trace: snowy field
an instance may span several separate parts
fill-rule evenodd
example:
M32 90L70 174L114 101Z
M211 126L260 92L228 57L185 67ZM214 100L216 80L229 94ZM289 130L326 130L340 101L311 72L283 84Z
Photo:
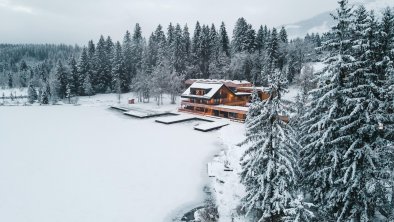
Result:
M209 181L206 172L206 165L221 148L219 139L220 131L205 133L193 130L190 123L167 125L155 123L153 119L140 120L131 118L110 110L103 105L92 105L114 98L109 96L105 97L80 98L86 105L78 106L68 105L46 106L0 106L0 221L25 222L84 222L88 221L101 222L115 221L120 222L140 221L149 222L171 221L174 216L200 204L205 199L203 188Z

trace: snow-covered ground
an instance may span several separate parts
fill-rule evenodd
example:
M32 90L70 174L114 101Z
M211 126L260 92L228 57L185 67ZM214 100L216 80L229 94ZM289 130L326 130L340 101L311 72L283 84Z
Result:
M4 94L5 97L9 97L11 94L12 92L13 96L23 96L27 95L27 88L0 88L0 96L1 98Z
M170 221L175 216L201 204L205 197L202 189L209 181L206 171L206 165L220 149L220 131L205 133L193 130L190 123L182 123L171 125L155 123L153 119L133 119L106 107L115 101L116 95L110 94L90 97L83 97L79 99L80 106L68 105L44 106L4 106L0 108L0 221L28 222L79 222L138 221L151 222ZM158 107L153 101L149 104L136 104L134 105L164 110L174 110L178 105L166 105ZM133 95L122 95L123 106L128 97Z
M244 196L244 186L240 183L240 179L239 175L241 171L240 160L246 148L237 146L244 138L244 128L243 124L232 124L220 130L220 138L221 143L224 148L213 160L214 166L217 168L212 170L216 176L211 178L211 183L218 208L219 217L219 222L228 222L232 221L237 222L241 222L245 221L243 217L236 215L237 210L240 206L242 196ZM224 169L226 165L227 170Z

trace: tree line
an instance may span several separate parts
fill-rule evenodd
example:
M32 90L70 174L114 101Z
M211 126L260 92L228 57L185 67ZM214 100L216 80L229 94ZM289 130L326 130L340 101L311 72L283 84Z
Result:
M26 64L25 60L27 53L22 57L19 49L15 54L13 64L19 64L19 68L3 68L3 74L0 80L1 85L12 87L24 87L28 84L30 89L39 89L40 94L55 100L75 96L85 96L111 92L122 93L132 91L137 92L139 101L149 101L153 96L159 104L164 93L170 94L173 102L182 89L184 80L190 78L207 78L248 80L258 85L267 84L269 73L276 69L284 70L290 83L300 73L302 66L305 62L316 61L322 54L314 49L320 46L323 38L316 34L308 35L303 39L288 40L286 29L267 28L267 26L261 26L256 30L243 18L239 18L236 23L231 40L223 22L217 30L216 25L202 25L197 21L192 36L187 25L169 24L165 30L160 24L147 40L142 35L140 24L136 24L133 33L127 31L122 42L114 42L111 37L100 36L98 42L89 41L87 46L72 48L79 53L70 53L68 58L58 57L55 61L52 57L32 67ZM37 52L36 57L46 57ZM18 76L25 76L22 82ZM28 72L32 73L30 75L20 74Z
M394 123L394 15L391 9L387 8L378 20L373 11L369 12L362 6L355 8L350 7L347 0L340 0L338 9L333 15L336 24L328 34L318 50L323 51L325 69L314 76L316 87L299 93L295 107L296 113L287 123L283 116L288 116L290 111L282 96L288 85L286 73L279 69L270 74L271 97L263 102L255 95L246 119L246 139L241 144L247 149L241 160L242 169L241 182L245 185L246 193L242 200L243 212L253 221L356 221L394 221L394 215Z

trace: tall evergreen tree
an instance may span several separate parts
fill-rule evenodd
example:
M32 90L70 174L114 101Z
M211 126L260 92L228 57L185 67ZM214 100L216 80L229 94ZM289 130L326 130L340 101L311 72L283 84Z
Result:
M280 42L287 43L288 43L288 38L286 30L282 25L280 32L279 33L279 39L282 41Z
M266 41L266 37L263 26L261 25L257 33L256 37L256 41L255 46L256 44L256 51L257 49L260 54L261 52L265 47Z
M97 44L95 56L96 61L95 65L96 69L96 75L94 79L92 79L92 83L95 90L95 92L102 93L103 93L107 92L110 87L111 81L111 73L109 72L108 71L110 64L109 56L107 54L107 50L106 41L105 41L103 36L101 36Z
M279 45L279 41L276 29L274 28L273 27L271 34L269 44L267 48L267 55L264 61L263 68L263 74L266 78L267 77L272 73L273 73L275 69L279 68Z
M184 72L186 68L186 61L185 54L186 56L185 48L183 44L182 30L179 24L177 24L174 31L173 32L173 39L171 43L169 48L170 58L171 63L176 72L179 73Z
M142 36L142 33L140 25L137 23L135 26L134 32L132 38L132 51L131 49L132 55L132 70L131 77L132 79L136 76L137 72L137 71L141 69L142 60L142 56L144 44L144 40Z
M123 48L123 56L125 68L125 72L127 85L130 85L133 75L133 52L132 45L133 45L130 32L128 31L127 30L123 40L122 50Z
M185 54L185 59L187 62L188 63L190 59L191 49L191 42L189 30L187 25L185 25L183 29L182 36L182 42L183 50Z
M91 76L91 70L89 62L88 54L87 53L87 49L84 47L82 51L81 55L79 59L77 67L78 73L78 78L79 86L78 91L77 91L79 95L85 95L84 88L84 82L87 75ZM89 78L90 80L90 77Z
M246 195L243 199L243 204L246 209L248 214L252 213L253 221L280 221L285 219L286 213L285 213L293 199L297 186L298 175L297 158L297 143L291 126L285 122L281 116L285 114L284 106L281 100L281 96L285 89L286 82L283 74L278 71L270 76L271 90L269 98L262 102L255 100L248 114L246 124L247 128L246 140L242 143L247 146L247 150L241 160L242 169L241 178L241 182L246 186Z
M58 86L56 88L58 89L57 94L57 95L60 99L64 99L66 95L66 93L68 81L69 80L66 68L64 67L61 61L58 61L56 69L56 78ZM50 95L45 95L48 96Z
M72 57L69 63L70 73L69 80L69 84L72 96L73 95L79 95L79 90L81 87L80 77L79 74L76 60Z
M115 49L112 61L112 69L111 73L112 77L112 88L114 92L120 93L124 92L128 92L129 88L127 75L126 75L124 63L123 58L122 50L120 42L116 42Z
M243 51L247 50L248 46L247 45L247 39L248 25L245 19L243 18L239 18L236 23L233 32L232 45L232 49L234 53L242 52Z
M382 161L384 156L391 152L388 148L388 142L382 137L378 127L380 115L378 111L381 103L378 96L379 90L376 86L376 75L371 68L370 52L373 51L374 43L369 39L368 16L364 8L359 8L355 13L355 20L346 0L341 0L334 18L337 23L331 32L331 39L323 45L330 53L326 60L327 66L321 75L318 89L310 91L312 100L305 116L305 121L302 127L302 142L304 147L301 153L301 163L304 173L304 185L312 196L319 209L320 216L326 220L347 221L372 221L377 220L377 214L385 214L384 206L388 204L384 186L389 183L386 170L384 165L393 160Z
M225 54L225 55L229 57L230 55L230 43L229 39L224 22L222 22L220 28L219 32L219 36L220 52Z

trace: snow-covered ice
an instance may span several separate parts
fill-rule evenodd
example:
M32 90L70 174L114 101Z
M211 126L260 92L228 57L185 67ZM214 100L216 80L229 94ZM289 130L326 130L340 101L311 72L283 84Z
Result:
M111 111L103 106L95 106L95 101L90 105L74 106L70 105L50 106L34 106L0 107L0 221L25 222L84 222L133 221L156 222L171 220L173 214L183 207L199 205L204 200L203 186L209 181L205 166L219 150L218 131L203 133L191 129L189 124L164 125L155 123L153 119L142 120L129 118L118 112ZM79 101L90 100L106 101L106 98L84 97Z

